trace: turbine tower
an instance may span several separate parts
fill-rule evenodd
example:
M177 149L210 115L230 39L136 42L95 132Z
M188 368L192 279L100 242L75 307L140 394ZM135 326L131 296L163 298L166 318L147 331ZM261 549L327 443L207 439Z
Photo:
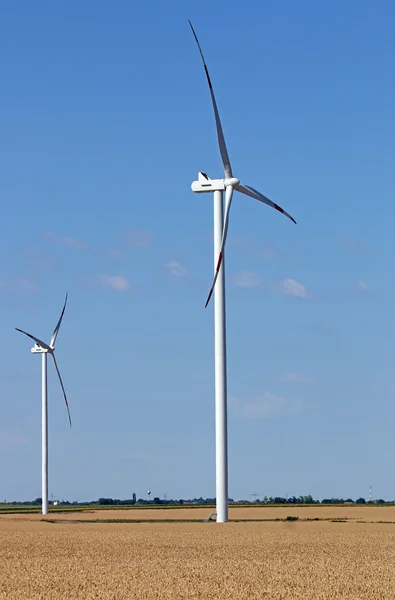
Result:
M225 244L227 235L230 209L234 190L259 201L271 207L280 212L296 223L293 217L272 201L252 187L243 184L233 174L223 132L218 109L209 73L199 41L191 22L189 21L190 26L198 47L203 64L211 97L216 126L219 148L224 170L224 179L210 179L204 172L199 172L197 181L192 182L192 191L196 193L204 193L213 192L214 196L214 278L205 305L207 307L215 287L214 301L215 355L215 419L216 441L216 506L217 522L228 522L228 467L227 444L227 382L226 359L226 317L225 294ZM223 192L225 192L225 216L223 209Z
M66 294L64 305L58 322L55 328L49 345L38 338L20 329L16 328L16 330L24 334L35 341L35 344L31 351L33 353L42 355L42 514L48 514L48 407L47 384L47 353L51 356L62 390L68 414L70 426L71 428L71 418L66 394L62 379L59 370L54 352L55 348L55 343L60 327L66 307L68 294Z

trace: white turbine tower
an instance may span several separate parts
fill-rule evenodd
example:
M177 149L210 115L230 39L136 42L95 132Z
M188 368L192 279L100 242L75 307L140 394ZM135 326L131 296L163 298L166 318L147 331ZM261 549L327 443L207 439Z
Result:
M214 192L214 277L205 306L207 307L215 286L215 305L214 309L215 331L215 411L216 433L216 500L217 522L226 522L228 518L228 468L227 445L227 386L226 363L226 326L224 257L230 210L234 190L264 203L282 213L295 223L293 217L272 201L253 188L242 184L233 174L227 150L214 92L208 70L198 38L190 21L190 26L198 46L203 63L210 92L216 125L219 149L224 169L224 179L210 179L204 172L199 172L197 181L192 182L192 190L197 193ZM226 199L225 204L225 216L223 212L223 194L224 190Z
M58 322L55 328L49 345L38 338L20 329L16 328L16 330L24 334L35 341L35 345L31 350L32 353L42 354L42 514L48 514L48 424L47 379L47 353L51 356L59 379L68 413L69 421L71 428L71 418L66 393L58 367L54 352L55 348L55 343L65 311L68 295L66 294L64 305Z

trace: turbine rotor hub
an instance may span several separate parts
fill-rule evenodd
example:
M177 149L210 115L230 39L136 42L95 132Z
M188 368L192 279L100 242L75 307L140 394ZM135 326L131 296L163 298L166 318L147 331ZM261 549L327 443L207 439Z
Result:
M226 178L224 181L225 188L229 186L231 186L235 189L237 189L237 186L241 183L239 182L241 181L234 177L230 177L232 178Z

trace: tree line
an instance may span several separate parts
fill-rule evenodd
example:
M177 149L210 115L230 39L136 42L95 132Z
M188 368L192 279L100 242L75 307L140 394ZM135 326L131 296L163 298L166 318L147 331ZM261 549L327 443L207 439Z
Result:
M158 497L153 497L152 499L142 498L138 498L134 492L131 498L126 499L122 499L107 497L101 497L95 500L81 502L77 501L59 500L55 501L58 506L93 506L97 505L104 506L113 506L156 505L167 505L171 506L190 505L216 505L216 497L185 499L162 499ZM273 505L286 504L363 504L371 502L362 497L356 499L331 497L333 498L314 499L311 495L301 496L279 497L265 496L262 498L246 499L236 501L229 497L229 504ZM41 496L29 502L22 502L18 501L6 502L4 504L17 505L41 505L42 501ZM395 501L387 501L381 498L372 501L373 504L395 504Z

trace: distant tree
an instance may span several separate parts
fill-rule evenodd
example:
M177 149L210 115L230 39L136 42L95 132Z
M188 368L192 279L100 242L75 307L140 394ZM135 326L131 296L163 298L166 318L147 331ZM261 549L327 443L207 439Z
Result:
M99 498L98 501L99 505L110 505L114 504L114 500L111 498Z
M40 497L38 498L36 498L32 503L32 504L36 504L41 505L42 503L42 498Z
M382 499L378 499L374 502L377 504L383 504L386 502Z
M153 504L158 505L162 502L161 501L159 497L154 497L153 502Z
M361 497L362 498L358 498L356 501L357 504L366 504L366 500L365 499Z
M137 494L133 493L132 504L136 504L136 495Z

